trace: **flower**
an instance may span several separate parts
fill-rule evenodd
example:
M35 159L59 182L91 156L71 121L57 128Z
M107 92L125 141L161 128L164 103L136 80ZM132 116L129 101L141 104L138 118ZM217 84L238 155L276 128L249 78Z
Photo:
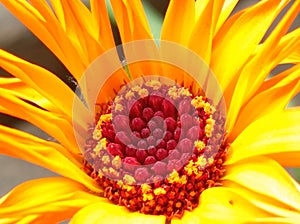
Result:
M71 218L73 223L111 222L146 223L252 222L271 223L275 222L298 223L300 206L299 184L290 177L282 166L299 166L300 156L299 150L300 136L300 107L286 108L291 98L299 92L300 84L299 64L300 28L287 32L295 17L299 14L300 2L294 1L282 19L270 34L265 38L266 32L277 16L288 4L287 0L262 1L230 17L229 16L238 1L196 1L190 0L179 2L174 0L169 3L162 30L161 40L177 43L196 53L211 67L223 92L227 108L226 127L227 134L218 146L218 155L205 157L202 150L209 146L207 142L210 137L223 133L217 124L223 117L214 117L216 107L209 98L194 89L190 78L179 76L175 68L169 68L169 78L176 77L178 86L171 87L165 83L151 80L136 84L119 92L122 86L131 80L124 70L129 69L131 78L138 79L144 71L154 72L158 63L150 62L128 64L128 68L118 70L101 90L99 101L101 107L94 127L86 131L93 139L85 139L85 158L78 144L79 138L75 135L73 117L74 101L78 111L85 111L85 107L71 89L54 74L43 68L21 59L0 49L0 66L15 78L0 78L1 103L0 112L19 118L24 119L43 130L58 141L47 141L22 131L1 125L0 153L26 160L54 171L62 176L32 180L18 186L0 199L0 212L1 222L8 223L56 222ZM5 6L37 36L61 61L77 81L84 98L87 92L80 82L84 73L93 60L115 46L105 2L90 0L90 11L78 0L52 1L51 8L46 1L1 0ZM124 124L121 111L130 109L130 124L137 134L149 137L150 123L147 127L144 119L151 120L157 111L156 117L168 117L165 128L170 132L167 144L153 150L153 155L140 150L138 156L134 148L122 148L127 136L120 131L112 132L111 115L119 115L119 124ZM140 40L153 39L140 1L117 1L111 3L123 43ZM184 167L174 167L166 178L153 179L148 183L150 172L144 165L136 169L135 165L153 164L153 173L166 169L166 163L161 162L177 143L182 145L180 154L191 143L193 151L185 160ZM177 103L183 111L192 108L197 116L196 122L188 113L179 119L173 105ZM281 64L293 64L290 68L271 78L267 79L272 69ZM183 142L177 140L175 131L179 127L189 133ZM119 174L116 170L125 164L129 167L120 180L113 179ZM136 100L129 107L126 102L139 95L143 101ZM87 125L83 116L78 125ZM162 138L161 130L157 130L155 135ZM125 56L128 61L128 50L125 44ZM140 149L146 143L137 143ZM137 180L144 184L134 185Z

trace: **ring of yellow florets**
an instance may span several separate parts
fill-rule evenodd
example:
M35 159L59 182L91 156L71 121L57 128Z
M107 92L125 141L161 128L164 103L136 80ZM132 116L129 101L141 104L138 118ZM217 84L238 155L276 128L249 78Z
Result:
M220 185L219 179L225 172L222 165L226 154L226 146L222 145L223 127L215 124L223 124L225 118L219 113L214 108L204 96L193 96L188 89L182 87L165 85L158 81L152 80L123 90L114 100L114 104L105 111L99 118L91 134L91 138L86 141L85 154L86 162L85 167L88 172L100 185L104 190L105 196L115 204L122 205L133 211L139 211L146 214L165 215L170 219L175 216L181 217L185 210L191 210L198 205L200 193L207 188ZM129 128L134 131L129 135L125 130ZM111 120L117 121L118 127Z

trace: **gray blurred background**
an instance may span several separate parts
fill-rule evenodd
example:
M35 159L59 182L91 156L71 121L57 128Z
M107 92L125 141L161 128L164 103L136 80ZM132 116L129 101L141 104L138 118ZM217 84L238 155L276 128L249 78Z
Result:
M40 65L55 73L60 75L62 78L67 76L68 72L65 68L47 48L34 36L16 19L7 11L0 2L0 47L29 61ZM15 186L27 180L41 177L57 175L45 169L23 161L18 159L11 158L6 156L0 155L0 162L1 166L0 173L0 196L7 192ZM159 37L162 19L169 1L159 1L153 0L151 1L143 1L148 18L151 18L150 25L155 37ZM0 123L9 126L16 127L39 136L46 139L49 137L44 133L27 123L21 120L14 119L0 113ZM245 0L240 2L234 12L238 11L247 6L256 2L256 0ZM300 17L298 16L297 21L292 28L299 27L300 21ZM9 75L0 68L0 76L7 76ZM298 170L291 170L293 175L297 175ZM300 100L298 100L299 105Z

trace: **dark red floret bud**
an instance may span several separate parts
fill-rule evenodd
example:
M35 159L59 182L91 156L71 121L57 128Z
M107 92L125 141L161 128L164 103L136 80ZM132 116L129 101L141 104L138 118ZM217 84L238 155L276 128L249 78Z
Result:
M132 118L136 117L140 117L143 109L143 106L141 102L139 101L138 101L134 102L134 103L130 110L129 116Z
M177 125L177 123L174 119L173 117L167 117L165 120L167 128L167 130L172 132L176 129Z
M159 148L156 153L156 156L157 160L161 161L162 160L168 156L168 151L167 150L163 148Z
M154 164L157 160L156 159L154 156L147 156L144 162L144 165Z
M148 155L147 152L147 150L143 150L139 149L136 151L136 156L137 160L141 163L144 163L145 160Z
M146 123L139 117L134 117L136 118L133 118L131 122L131 126L132 130L136 131L140 131L144 128L146 127Z
M107 149L111 155L116 156L120 156L122 159L124 156L124 155L122 151L122 146L119 144L114 143L110 143L107 145Z
M136 148L127 146L125 150L126 156L130 157L134 157L136 154L137 149Z
M143 115L142 115L146 122L148 122L154 115L154 111L149 107L147 107L143 109Z
M141 131L141 136L142 138L146 138L149 137L151 132L150 132L149 128L143 128Z
M168 100L165 99L162 103L162 110L164 114L165 117L171 117L175 118L177 114L176 109L172 103Z
M175 148L177 144L178 143L174 140L171 140L167 141L166 145L166 149L169 150L171 150Z
M161 109L161 105L163 100L163 98L159 96L152 95L150 96L149 97L148 102L151 107L156 111L160 110Z

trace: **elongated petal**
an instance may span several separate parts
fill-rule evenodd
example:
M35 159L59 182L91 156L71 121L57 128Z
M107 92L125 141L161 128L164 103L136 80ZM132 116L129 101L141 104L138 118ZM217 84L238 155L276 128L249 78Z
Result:
M128 0L114 1L112 0L111 3L113 10L115 19L117 23L122 40L123 44L124 43L136 40L147 39L153 39L147 20L142 4L140 0Z
M232 132L230 133L231 139L235 138L243 129L253 121L261 117L274 113L279 113L283 111L287 106L290 101L300 90L300 66L295 66L285 71L279 75L282 79L281 80L276 77L264 82L260 90L249 101L242 109L235 125Z
M223 5L222 8L221 12L218 19L215 31L216 33L224 23L229 16L232 12L235 7L239 1L240 0L225 0Z
M62 0L64 1L59 1L63 10L64 18L65 22L66 32L70 39L74 44L77 50L80 54L83 61L86 67L98 56L105 51L105 47L100 44L97 40L98 34L96 27L96 23L91 13L83 3L79 0Z
M212 60L211 67L218 79L223 90L225 91L230 82L236 78L238 71L243 64L247 62L248 58L252 55L257 46L262 39L271 24L282 9L286 5L287 1L274 0L276 1L263 1L257 4L252 7L237 14L228 20L220 30L214 39L213 46Z
M208 64L210 64L211 53L213 34L213 12L214 2L216 1L209 1L203 11L199 16L196 22L195 26L192 31L189 42L188 47L194 51ZM206 21L205 23L202 21Z
M69 178L79 182L96 192L101 192L97 185L95 181L93 180L86 174L80 169L82 165L77 161L73 157L65 148L60 145L56 143L44 140L24 132L14 129L6 127L1 125L0 128L1 137L0 140L0 153L17 158L19 158L38 165L46 168L52 171Z
M227 173L223 178L224 180L228 180L238 184L245 188L268 197L274 200L284 204L289 207L299 212L300 210L300 188L298 183L296 183L286 171L286 170L273 160L266 157L254 157L256 158L249 159L237 164L231 165L226 168Z
M35 35L59 58L72 74L75 78L79 79L85 69L87 65L84 65L82 58L86 55L81 55L71 41L65 32L62 25L58 22L55 16L45 1L34 1L40 5L39 11L34 7L26 0L1 0L2 4L8 9Z
M127 224L139 223L148 224L165 224L165 216L157 216L147 215L136 212L131 212L124 207L119 206L110 204L102 203L96 203L82 209L77 213L74 216L71 221L71 224L87 224L91 223L104 224L108 223L113 224L120 224L118 223Z
M236 194L242 195L248 199L248 201L258 208L259 208L269 213L270 213L270 218L273 217L281 217L295 219L299 219L300 215L299 211L287 205L275 200L274 199L262 194L258 193L246 188L245 187L231 181L223 181L222 184L228 188L233 189ZM257 217L254 217L255 221ZM251 222L253 221L252 219Z
M250 220L257 217L267 217L271 214L257 207L248 201L247 196L238 194L233 189L224 187L218 187L212 188L206 190L201 194L199 206L191 212L186 212L183 217L181 221L172 221L172 224L184 224L213 223L246 223Z
M46 110L53 112L57 114L61 114L61 113L57 107L52 103L32 88L28 86L18 78L8 78L0 77L0 88L4 88L8 90L15 96L24 100L35 104L38 105Z
M64 117L55 115L53 112L49 112L41 109L30 104L12 95L10 91L0 88L0 100L1 98L0 112L25 120L29 122L47 133L58 141L70 151L70 152L78 154L80 153L76 141L74 137L72 125Z
M227 116L231 118L227 122L227 129L231 131L236 121L240 108L255 94L271 71L275 67L293 52L295 47L299 45L300 39L296 36L288 43L284 47L280 42L297 15L299 14L300 6L300 1L295 1L294 3L286 14L261 46L258 51L245 66L242 70L237 82L231 82L224 94L227 102L230 103Z
M43 220L43 223L56 223L72 217L73 214L83 207L87 206L92 203L103 201L103 205L105 203L106 199L87 193L85 187L79 183L66 178L58 177L52 177L48 178L45 178L28 181L16 187L10 192L0 199L0 223L14 223L18 221L25 223L27 221L39 223ZM9 222L5 222L5 219L11 221Z
M21 59L0 49L0 59L1 67L5 70L12 74L16 77L20 79L27 85L31 87L37 91L42 95L52 102L64 113L70 118L72 113L72 106L73 100L75 96L71 89L66 85L57 77L52 73L50 71Z
M229 149L229 153L225 164L232 164L247 158L263 155L274 158L281 164L285 166L299 166L300 156L299 150L300 138L300 126L299 122L300 118L300 108L296 108L292 109L289 109L285 111L266 116L253 122L234 140Z
M193 27L195 23L195 0L189 0L183 1L178 4L179 2L175 0L171 0L168 7L162 28L161 37L162 40L166 40L175 42L184 45L188 44L189 37L192 31Z
M96 22L97 30L98 34L98 41L104 45L107 49L111 48L115 46L113 34L111 28L111 26L105 0L91 0L90 2L91 8L91 12Z

